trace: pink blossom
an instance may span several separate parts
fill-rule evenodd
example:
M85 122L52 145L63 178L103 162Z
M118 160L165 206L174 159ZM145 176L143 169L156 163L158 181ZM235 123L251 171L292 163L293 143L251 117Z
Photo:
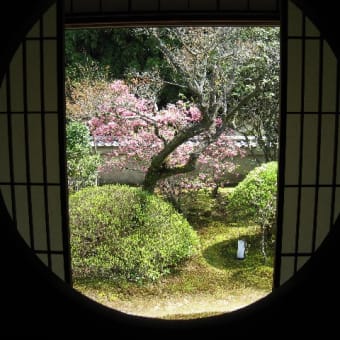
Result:
M108 171L114 167L123 169L132 167L146 173L153 157L161 151L166 143L172 140L179 131L199 122L202 118L202 114L197 106L179 101L174 104L170 103L164 109L157 109L156 105L148 100L138 97L131 93L128 86L121 80L116 80L109 85L108 93L103 98L103 103L97 106L99 111L96 116L90 119L88 123L91 133L97 142L112 143L112 150L107 156L107 161L100 171ZM164 191L169 190L182 190L179 188L194 189L215 185L219 182L223 182L229 173L235 173L237 169L233 161L234 157L242 157L244 153L230 136L235 132L226 130L217 140L209 145L200 155L197 166L200 170L189 174L173 176L158 183L159 188ZM166 166L171 167L184 166L188 160L191 153L195 151L203 140L208 137L208 133L204 133L182 144L173 151L166 160ZM222 118L216 118L216 127L222 126Z

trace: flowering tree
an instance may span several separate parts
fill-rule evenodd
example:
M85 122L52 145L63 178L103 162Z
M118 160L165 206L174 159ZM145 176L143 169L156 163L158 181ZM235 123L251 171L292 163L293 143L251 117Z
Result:
M279 95L280 53L279 28L251 27L172 27L170 28L149 28L142 30L156 41L158 47L174 71L165 75L164 83L176 87L189 98L200 110L202 114L221 118L227 127L235 129L244 136L250 150L252 150L252 141L254 137L257 145L262 151L266 162L277 159L278 141ZM260 162L253 153L254 158ZM160 80L155 79L156 84Z
M272 39L265 29L250 40L247 30L234 27L181 27L179 28L168 28L140 29L140 33L148 36L164 57L172 71L165 74L156 70L140 73L137 78L129 75L130 87L121 81L113 81L109 87L99 81L103 89L92 87L93 91L87 88L85 92L79 90L80 97L69 108L85 119L90 117L89 126L94 140L115 143L116 147L109 161L111 166L129 168L134 167L145 172L144 189L152 193L158 185L171 182L180 177L184 184L183 175L194 174L187 185L213 185L217 188L225 179L225 174L236 170L230 160L237 155L242 154L230 137L235 129L245 134L252 121L254 113L262 109L262 100L254 100L261 94L265 93L268 100L265 112L270 116L277 108L269 99L276 96L267 85L276 81L277 77L272 79L273 71L268 67L272 59L263 47ZM156 104L160 85L177 87L181 100L163 106L159 109ZM258 130L264 135L263 141L268 141L268 131L261 118ZM270 44L270 53L276 49ZM277 144L271 142L269 146Z
M102 93L100 106L96 116L89 120L88 124L95 143L108 142L115 146L112 152L109 156L105 167L127 168L140 170L145 172L144 189L150 192L154 191L158 183L163 189L169 186L169 178L175 178L181 182L182 186L190 187L215 186L226 180L226 175L235 170L235 165L232 161L233 157L244 154L242 150L237 146L231 137L233 132L225 127L223 121L218 117L208 122L197 106L181 101L174 104L169 104L163 109L158 109L154 102L136 96L123 81L118 80L110 84L108 91ZM195 172L195 174L185 180L181 175Z

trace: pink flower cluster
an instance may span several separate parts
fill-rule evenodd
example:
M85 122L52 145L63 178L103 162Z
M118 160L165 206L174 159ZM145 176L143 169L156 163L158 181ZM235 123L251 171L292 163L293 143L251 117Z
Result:
M98 109L99 114L88 121L88 125L95 142L112 143L113 149L104 168L116 167L124 168L132 166L146 172L153 156L157 154L163 149L165 144L171 141L178 132L187 127L198 122L202 119L202 115L197 106L179 101L175 104L168 104L165 108L158 110L154 103L134 95L123 81L118 80L110 84L110 95L106 96ZM195 180L185 181L182 176L181 182L186 186L193 186L197 183L222 181L226 174L235 171L235 166L232 159L237 156L242 156L242 151L230 137L231 131L225 131L216 142L210 144L200 156L198 161L201 171ZM190 140L176 148L167 159L167 166L183 166L187 161L190 154L197 148L203 137L198 135L194 140ZM221 126L222 122L220 118L216 118L216 127Z

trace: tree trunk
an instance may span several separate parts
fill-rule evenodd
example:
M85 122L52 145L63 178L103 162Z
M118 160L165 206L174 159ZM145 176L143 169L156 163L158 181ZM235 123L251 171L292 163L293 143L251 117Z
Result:
M156 185L160 177L160 175L158 171L150 169L148 169L143 184L143 190L144 190L152 194L154 193Z
M177 199L176 196L171 194L166 196L167 199L172 205L178 213L183 213L182 209L181 208L180 200L179 196Z
M211 195L212 198L217 198L219 187L219 186L220 185L216 184L213 189Z

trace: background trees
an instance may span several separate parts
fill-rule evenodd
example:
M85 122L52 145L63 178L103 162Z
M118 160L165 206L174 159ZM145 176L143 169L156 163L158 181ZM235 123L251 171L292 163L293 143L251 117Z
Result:
M251 62L243 69L241 74L240 89L241 93L246 86L251 86L250 82L253 76L262 78L260 89L250 100L247 104L242 107L238 112L233 123L235 128L245 137L249 151L253 151L253 142L255 142L264 154L264 162L277 160L278 144L279 110L280 60L279 29L272 29L252 28L242 31L242 38L255 44L258 54L253 55ZM259 164L260 161L253 152L254 157Z
M146 172L144 184L145 189L152 192L160 180L166 181L198 169L199 163L213 163L206 159L214 160L213 164L227 165L226 159L241 153L226 137L232 130L244 134L249 142L249 135L253 135L265 154L267 160L275 159L277 146L278 74L278 30L270 28L204 27L182 27L173 28L131 29L119 34L128 36L133 43L133 50L139 50L144 43L143 51L147 50L150 58L137 66L129 66L114 73L111 66L105 69L103 65L100 71L104 68L105 79L109 79L120 72L126 83L112 82L110 94L102 80L92 83L94 91L82 95L82 104L74 98L78 84L69 86L69 112L84 119L89 115L96 116L90 123L93 136L117 143L116 151L138 159ZM93 60L101 60L111 53L103 52L93 44L88 47L88 52ZM232 169L226 167L222 172L221 167L211 172L210 183L218 183L216 174L221 174ZM172 103L169 96L165 104L162 94L163 89L171 89ZM145 145L143 151L133 151L132 146L137 150L137 146ZM113 37L109 34L111 41L117 42L117 36ZM122 112L126 119L125 123L120 120ZM73 36L74 41L85 39ZM111 62L119 64L119 58ZM126 132L125 138L123 134L123 125Z
M80 78L84 77L81 68L77 74L78 67L86 64L95 62L101 65L106 69L111 78L121 78L131 70L139 72L153 67L153 65L162 63L162 58L160 52L155 48L154 43L144 35L138 34L138 30L131 28L108 28L104 29L73 29L65 31L65 54L66 70L69 75L72 71L74 76Z
M206 27L199 29L195 28L157 29L149 30L150 34L157 39L159 47L174 70L179 88L185 88L185 92L199 107L204 112L207 107L214 108L228 116L226 125L244 135L250 151L254 142L260 147L265 157L266 162L277 159L278 136L279 88L279 30L272 28L221 27L217 28Z
M87 126L81 122L71 121L66 125L67 141L67 148L66 152L67 158L68 186L71 191L75 191L88 186L97 185L97 180L98 168L101 163L101 160L98 154L93 154L90 142L90 134Z

